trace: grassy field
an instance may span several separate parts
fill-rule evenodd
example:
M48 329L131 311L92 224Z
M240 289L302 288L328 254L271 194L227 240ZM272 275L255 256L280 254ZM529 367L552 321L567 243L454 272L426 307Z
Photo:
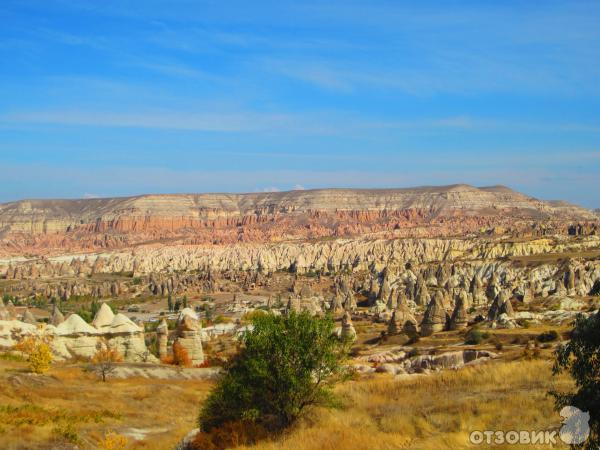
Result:
M399 380L380 374L347 382L339 386L337 391L341 400L339 407L334 409L317 409L310 416L284 435L254 447L260 449L386 449L409 448L427 449L468 448L469 431L490 429L511 430L557 428L560 419L546 393L551 388L565 389L570 384L566 378L551 378L549 360L520 360L500 361L458 370ZM7 449L67 449L76 444L81 448L101 448L107 433L113 432L127 437L127 449L171 449L195 424L198 408L212 385L204 381L149 380L138 378L101 383L93 376L74 366L54 366L47 375L37 376L26 373L24 363L0 359L0 447Z
M343 400L341 408L332 410L320 410L310 419L304 421L293 430L276 441L252 447L262 449L315 449L388 449L411 448L419 449L476 448L468 443L469 433L474 430L542 430L557 428L561 419L553 409L552 399L545 394L551 388L565 389L570 385L566 378L552 379L550 369L550 362L541 360L520 360L508 362L499 362L400 381L385 376L374 376L370 379L348 382L339 387L338 391ZM548 446L528 446L528 448L548 448Z
M128 441L127 449L171 449L190 430L194 428L198 408L211 386L210 382L200 381L153 380L138 378L100 382L95 375L85 372L79 367L67 367L55 366L45 375L33 375L26 372L24 363L0 359L0 449L69 449L76 443L81 449L101 448L106 435L111 432L126 436Z

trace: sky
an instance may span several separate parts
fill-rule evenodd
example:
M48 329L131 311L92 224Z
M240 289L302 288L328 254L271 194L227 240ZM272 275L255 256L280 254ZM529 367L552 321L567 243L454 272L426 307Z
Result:
M183 192L249 192L330 187L401 187L463 183L481 186L503 184L538 198L567 200L593 209L600 205L600 1L568 1L337 1L67 0L1 0L0 9L0 202L29 198L71 198Z

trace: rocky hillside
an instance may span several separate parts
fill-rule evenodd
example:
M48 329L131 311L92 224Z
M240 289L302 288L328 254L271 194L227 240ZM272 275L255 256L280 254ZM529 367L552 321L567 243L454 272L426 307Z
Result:
M418 236L425 237L464 234L488 227L531 226L532 222L557 221L567 227L571 222L593 221L597 216L588 210L562 202L544 202L501 186L478 188L466 185L400 189L323 189L268 193L147 195L119 198L68 200L24 200L0 205L0 253L14 254L50 248L77 249L85 250L122 247L142 243L168 240L186 244L216 244L240 242L271 242L294 238L304 239L358 235L377 232L395 232L396 236Z

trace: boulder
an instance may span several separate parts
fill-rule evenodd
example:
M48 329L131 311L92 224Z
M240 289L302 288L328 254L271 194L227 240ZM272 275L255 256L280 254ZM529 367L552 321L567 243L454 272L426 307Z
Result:
M57 326L64 322L65 319L63 315L55 303L53 307L51 315L49 319L49 324L54 325L52 326Z
M356 338L356 332L353 326L350 313L347 310L342 317L341 338L347 340L354 341Z
M10 348L17 344L22 339L27 336L36 335L38 334L37 326L16 320L0 320L0 348Z
M31 312L30 312L27 308L23 314L22 321L29 324L36 325L37 325L37 321Z

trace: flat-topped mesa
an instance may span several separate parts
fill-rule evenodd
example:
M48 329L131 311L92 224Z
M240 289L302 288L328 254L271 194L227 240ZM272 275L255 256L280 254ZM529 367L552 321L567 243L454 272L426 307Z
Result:
M313 237L352 235L371 232L390 231L397 233L431 235L454 234L507 224L522 220L559 220L562 233L571 232L568 227L583 222L574 232L589 234L597 231L598 216L583 208L559 202L543 202L503 187L475 187L463 185L398 189L323 189L268 193L148 195L134 197L74 200L24 200L0 205L0 234L8 243L39 247L106 248L131 245L161 238L185 237L191 243L216 243L266 241L281 239L281 235L301 237ZM408 226L436 224L432 229L417 231ZM547 223L534 230L543 234ZM240 237L239 226L245 230Z

